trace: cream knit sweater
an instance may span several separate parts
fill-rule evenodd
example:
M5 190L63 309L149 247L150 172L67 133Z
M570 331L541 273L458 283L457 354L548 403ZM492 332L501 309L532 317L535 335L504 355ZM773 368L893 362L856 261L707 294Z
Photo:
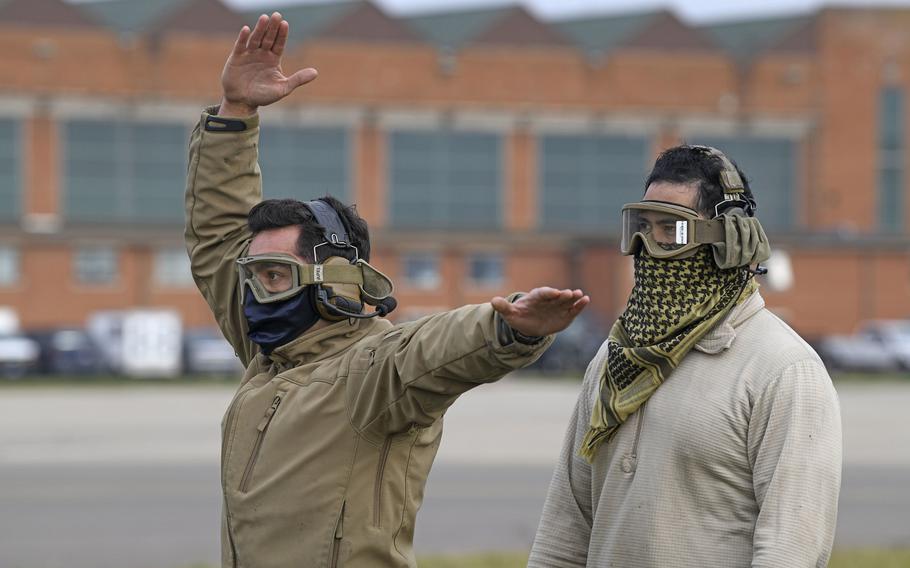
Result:
M827 372L816 354L794 331L767 310L756 292L703 339L649 401L620 428L613 439L600 447L593 465L578 457L577 450L587 430L600 379L592 371L606 355L606 344L590 365L551 484L529 562L529 568L588 567L644 568L825 567L830 554L834 537L842 464L842 436L838 399Z

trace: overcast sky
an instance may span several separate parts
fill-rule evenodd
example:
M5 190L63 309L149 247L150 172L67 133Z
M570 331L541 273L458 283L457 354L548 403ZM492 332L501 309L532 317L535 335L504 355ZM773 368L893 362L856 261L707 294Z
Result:
M897 6L910 7L910 0L838 0L834 1L816 0L650 0L432 0L375 0L391 13L439 11L451 9L485 7L520 4L528 7L534 12L545 17L569 16L590 13L619 13L664 7L668 7L688 21L697 22L805 13L823 6ZM258 6L310 2L314 0L295 1L291 0L224 0L234 7L251 8Z

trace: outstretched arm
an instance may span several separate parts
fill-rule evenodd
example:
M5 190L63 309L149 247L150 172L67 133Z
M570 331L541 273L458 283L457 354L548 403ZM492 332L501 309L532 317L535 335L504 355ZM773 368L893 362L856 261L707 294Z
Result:
M533 363L552 342L554 333L567 327L590 300L579 291L541 288L524 295L511 297L514 303L499 297L494 303L467 306L402 325L383 335L378 335L360 344L361 352L352 351L347 384L352 424L360 431L381 440L386 435L407 430L411 427L427 427L439 419L458 396L480 384L496 381L508 373Z
M243 26L222 73L223 98L220 106L207 109L191 136L185 205L186 211L185 239L194 278L223 332L245 365L255 356L255 348L246 336L235 263L236 258L243 254L251 235L247 227L248 211L261 200L261 182L257 159L258 123L257 108L284 98L297 87L315 79L315 70L305 69L287 77L281 71L280 63L288 32L288 24L276 13L269 17L262 15L253 30Z

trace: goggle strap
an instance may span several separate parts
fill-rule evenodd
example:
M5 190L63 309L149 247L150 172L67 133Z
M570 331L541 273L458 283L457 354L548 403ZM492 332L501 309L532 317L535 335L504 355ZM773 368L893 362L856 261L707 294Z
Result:
M726 233L723 219L714 219L712 220L697 220L694 224L694 237L690 237L690 242L701 244L710 244L724 242L726 238Z
M323 264L308 264L300 267L300 276L302 285L318 284L351 284L362 286L364 282L363 273L361 267L356 265L331 264L327 265Z

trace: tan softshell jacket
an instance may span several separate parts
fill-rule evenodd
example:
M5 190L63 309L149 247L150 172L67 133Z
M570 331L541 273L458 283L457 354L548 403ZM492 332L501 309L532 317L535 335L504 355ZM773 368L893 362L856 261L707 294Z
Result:
M222 481L224 497L222 524L222 566L247 568L328 567L370 568L416 566L412 545L416 514L421 504L426 480L440 441L443 414L459 395L480 383L495 381L510 371L532 363L552 341L550 337L532 346L518 342L488 304L465 307L397 326L381 319L340 322L301 336L265 357L247 338L234 260L248 247L247 213L262 197L257 157L258 116L240 120L224 119L205 113L191 136L186 197L186 240L194 278L224 333L248 369L222 422Z

